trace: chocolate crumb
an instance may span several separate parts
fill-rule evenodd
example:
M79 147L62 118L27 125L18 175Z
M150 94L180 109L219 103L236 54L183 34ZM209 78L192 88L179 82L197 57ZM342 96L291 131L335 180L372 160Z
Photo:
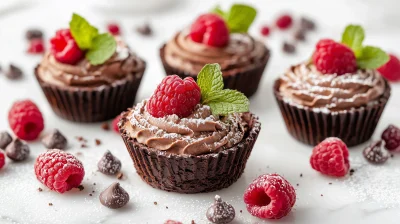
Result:
M40 192L44 191L43 190L43 189L39 187L38 190Z
M390 157L393 158L394 156L394 154L391 154Z
M96 185L96 183L93 183L93 185Z
M192 219L191 224L196 224L194 220L193 221Z
M242 213L242 210L240 210L240 213Z
M91 192L89 195L90 196L92 196Z
M329 184L330 185L332 185L331 181Z
M50 206L53 206L53 204L51 203L47 204Z
M294 44L289 43L285 41L286 42L283 42L282 50L286 53L292 54L296 52L296 48Z
M15 65L10 63L9 68L5 73L6 77L9 79L13 80L21 78L23 75L23 73L21 69Z
M323 194L320 195L323 196Z
M82 185L80 185L77 187L80 191L84 190L84 186Z
M87 148L88 146L87 145L83 143L82 145L81 143L81 148Z
M76 136L75 138L79 141L83 141L85 139L81 136Z
M37 29L30 29L26 32L25 36L27 40L38 39L42 39L43 37L43 32L41 30Z
M299 186L298 182L296 185Z
M352 176L354 174L355 170L354 169L350 169L350 176Z
M105 130L109 130L110 128L109 129L109 124L107 123L103 123L101 126L102 129Z
M81 152L77 152L76 155L79 156L80 156L84 154Z
M301 172L300 177L303 177L303 174Z
M166 209L168 209L168 206L166 206Z
M95 139L95 143L97 146L101 144L101 140L97 139Z
M140 34L144 36L148 36L152 35L153 32L149 24L147 23L145 23L141 25L136 28L136 31Z
M92 192L93 193L95 193L94 189Z
M155 201L154 204L155 205L159 204Z
M299 41L305 41L306 39L305 31L303 29L299 29L295 31L294 34L294 38Z

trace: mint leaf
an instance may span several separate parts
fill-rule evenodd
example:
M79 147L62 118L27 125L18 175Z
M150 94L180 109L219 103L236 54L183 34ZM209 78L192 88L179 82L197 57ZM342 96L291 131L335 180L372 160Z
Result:
M79 15L75 13L74 13L70 22L70 30L73 37L77 43L80 49L85 50L90 49L92 46L92 41L98 34L98 29L89 24L84 18Z
M357 58L357 64L359 68L366 69L375 69L380 67L389 61L389 55L385 52L379 48L371 46L366 46L362 48L362 52L360 57Z
M96 65L104 63L107 60L115 53L117 44L116 43L115 39L112 35L108 33L104 33L104 34L97 35L92 41L92 45L88 52L86 53L86 57L92 65Z
M221 69L220 65L216 63L214 64L206 64L199 73L197 77L197 82L200 88L202 97L203 103L206 103L209 98L210 98L210 93L222 90L224 85L223 80Z
M218 5L213 9L212 8L211 12L216 14L220 16L225 19L226 19L226 12L225 12L221 9L219 5Z
M250 6L241 4L234 4L231 8L229 12L226 17L226 21L228 25L229 29L231 33L246 33L251 25L255 18L257 13L256 9Z
M226 89L220 91L213 97L212 101L207 103L210 107L213 115L226 115L231 113L235 113L248 112L249 110L249 101L246 96L242 93L235 90Z
M342 40L341 42L351 48L354 52L357 58L361 56L363 50L362 43L365 37L364 30L361 26L357 25L348 25L345 29L344 33L342 35Z

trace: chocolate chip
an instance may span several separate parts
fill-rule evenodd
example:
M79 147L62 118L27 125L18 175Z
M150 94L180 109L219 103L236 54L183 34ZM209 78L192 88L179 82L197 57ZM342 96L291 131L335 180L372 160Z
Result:
M84 186L82 185L80 185L77 187L79 190L80 191L84 190Z
M206 215L208 220L212 222L213 223L228 223L232 221L234 219L235 215L235 211L232 205L229 204L223 201L219 195L215 195L215 201L208 209Z
M329 184L330 185L332 185L331 181Z
M44 190L42 188L38 188L38 191L41 192Z
M27 30L27 31L25 35L27 40L38 39L42 39L43 37L43 32L41 30L37 29L31 29Z
M384 147L383 141L381 140L378 141L373 143L364 149L363 154L366 159L370 162L374 164L381 164L387 161L390 155L390 154Z
M47 204L50 206L53 206L53 204L51 203Z
M303 17L302 17L300 21L300 25L303 30L314 30L316 28L316 24L310 19Z
M129 194L122 188L118 182L115 182L101 193L99 197L102 204L107 207L113 209L121 208L129 202Z
M291 54L295 53L296 49L295 45L292 44L287 42L284 42L282 48L283 51L287 53Z
M303 174L301 172L300 177L303 177Z
M30 151L29 146L27 145L17 138L16 137L6 148L6 155L11 159L14 161L22 161L26 159L29 155Z
M83 143L82 145L81 143L81 148L87 148L88 146L87 145Z
M306 39L306 34L304 30L300 29L299 29L295 31L294 34L294 38L299 41L305 41Z
M101 145L101 140L97 139L95 139L95 144L98 145L96 146Z
M21 78L23 74L22 70L20 68L13 64L11 64L10 63L9 68L5 73L6 77L13 80Z
M149 36L153 34L151 33L153 33L151 28L149 24L148 23L144 23L146 24L143 24L137 27L136 30L139 33L144 36Z
M66 138L64 136L58 129L54 129L52 132L45 136L42 140L42 142L46 148L51 149L61 149L61 150L66 148L67 144L68 143Z
M4 149L12 142L12 138L10 134L8 132L4 131L2 132L0 132L0 149Z
M120 171L121 167L121 161L113 155L112 155L110 151L106 151L105 153L98 163L98 167L99 171L105 174L110 175L114 175L118 173Z
M153 201L154 205L155 205L159 204L155 201L154 203Z
M110 128L109 129L109 124L107 123L103 123L101 126L102 129L105 130L109 130Z
M349 173L350 171L350 176L352 176L354 174L355 170L354 169L350 169Z

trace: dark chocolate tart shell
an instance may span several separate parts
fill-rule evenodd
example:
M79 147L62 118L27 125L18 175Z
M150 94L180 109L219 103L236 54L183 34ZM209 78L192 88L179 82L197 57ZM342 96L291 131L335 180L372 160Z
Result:
M182 193L192 193L209 192L228 187L238 180L245 168L248 159L261 128L258 118L252 115L251 128L248 132L247 136L238 144L233 147L214 153L196 156L192 155L187 155L167 154L164 152L144 145L139 143L124 132L123 127L127 121L126 116L129 112L125 112L122 116L119 126L121 134L138 174L146 183L155 188L167 191Z
M234 74L228 75L223 75L224 84L224 88L229 89L234 89L239 91L243 93L248 97L250 97L255 94L257 90L266 66L269 60L270 56L270 52L265 46L265 54L262 60L258 63L253 66L249 66L249 67L242 70L238 70L238 72ZM160 50L160 56L166 75L177 75L182 78L191 77L197 80L197 74L191 74L183 71L178 68L175 68L171 66L166 62L164 52L165 46L164 44ZM221 72L224 73L224 71Z
M144 73L145 68L141 71L128 76L124 79L116 81L110 85L105 85L94 87L82 87L60 86L43 82L37 73L38 65L35 69L35 76L42 90L54 112L60 117L71 121L84 123L105 121L114 118L121 113L134 105L135 98Z
M391 89L389 85L385 80L386 86L384 94L378 99L376 104L368 105L348 110L327 113L321 111L317 111L307 107L302 108L284 101L282 96L279 91L280 83L281 79L275 80L274 89L274 94L289 133L296 139L306 144L312 145L316 145L329 137L338 137L350 147L358 145L369 140L373 134L383 111L391 94Z

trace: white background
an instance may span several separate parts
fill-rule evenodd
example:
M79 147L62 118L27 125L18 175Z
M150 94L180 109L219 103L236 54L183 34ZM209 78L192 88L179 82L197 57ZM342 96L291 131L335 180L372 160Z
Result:
M39 141L30 143L31 155L27 161L15 164L8 159L6 166L0 172L0 223L162 223L169 218L188 223L193 219L197 223L207 223L205 212L217 193L234 205L237 215L234 223L329 223L399 223L400 211L400 153L383 166L374 166L366 163L361 153L366 144L351 149L351 166L357 170L353 176L337 179L325 177L312 170L309 164L309 158L312 148L296 141L287 133L272 94L272 83L289 66L307 59L311 54L315 42L322 37L338 38L347 23L361 23L367 30L366 44L379 46L388 51L400 54L398 42L400 38L399 18L396 14L400 8L397 0L374 0L364 1L346 0L325 1L295 0L278 1L270 0L246 1L258 7L258 16L249 33L258 37L261 24L272 23L274 18L282 12L291 12L297 18L305 14L318 22L318 30L309 34L306 43L299 43L296 56L281 53L282 40L291 40L291 32L273 32L271 37L262 40L272 49L272 57L267 67L259 91L251 100L251 110L261 118L262 130L242 178L229 188L213 193L186 195L165 192L148 187L136 174L131 160L119 136L112 132L104 132L98 124L77 124L60 119L52 112L33 75L33 68L40 61L40 56L30 56L25 53L27 46L24 36L26 28L37 27L45 30L46 38L50 38L57 29L67 27L72 12L78 12L102 30L108 21L120 22L125 39L136 52L147 61L147 69L137 97L137 101L148 98L164 76L158 53L159 47L179 30L190 23L199 14L212 8L218 1L158 0L132 1L133 9L126 6L122 9L98 6L104 3L116 1L27 1L21 2L0 0L0 62L4 71L10 61L24 68L25 78L19 81L10 81L0 74L0 129L8 129L7 113L14 100L29 98L38 104L45 118L46 126L45 133L56 127L69 138L69 153L83 152L80 158L84 164L86 172L83 191L73 190L62 195L50 191L36 180L33 169L34 160L39 153L46 151ZM297 188L297 201L291 214L279 221L269 222L252 217L246 210L242 198L244 190L253 179L261 174L277 172L285 177ZM127 206L119 210L111 210L101 205L98 199L99 193L117 179L97 172L96 163L108 148L122 161L125 178L119 182L130 194L131 200ZM378 139L382 131L391 123L400 125L399 108L400 87L397 83L393 87L392 96L373 138ZM155 33L154 37L143 37L134 32L134 28L145 21L150 21ZM84 136L88 141L89 148L81 149L74 136ZM94 146L95 137L102 140L102 146ZM158 9L149 12L155 1ZM220 1L224 7L233 1ZM37 192L39 187L43 188L44 192ZM94 190L93 197L88 195Z

